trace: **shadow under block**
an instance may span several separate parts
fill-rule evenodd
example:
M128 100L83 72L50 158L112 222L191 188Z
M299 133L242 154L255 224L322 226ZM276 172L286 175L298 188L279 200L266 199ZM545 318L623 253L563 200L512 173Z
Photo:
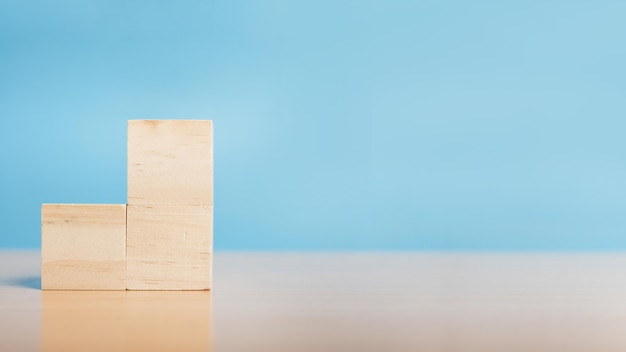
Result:
M195 205L213 205L213 164L212 121L208 120L130 120L128 124L128 205L163 206L180 205L184 206Z
M126 287L130 290L203 290L210 289L211 283L211 275L213 220L213 206L138 206L128 205L127 210L127 270Z
M125 290L126 224L126 205L93 205L71 204L43 204L42 209L42 289L61 290Z

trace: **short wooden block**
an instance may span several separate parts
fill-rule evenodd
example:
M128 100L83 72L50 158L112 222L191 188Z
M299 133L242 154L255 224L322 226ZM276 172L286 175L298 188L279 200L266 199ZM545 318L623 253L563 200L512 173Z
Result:
M163 205L167 206L180 205L184 206L195 205L213 205L213 158L212 135L212 121L208 120L130 120L128 126L128 205L137 205L156 206Z
M126 289L125 280L126 233L126 205L113 205L43 204L42 209L42 289L69 290L122 290Z
M127 210L127 290L201 290L210 289L211 284L213 206L136 206L128 205Z

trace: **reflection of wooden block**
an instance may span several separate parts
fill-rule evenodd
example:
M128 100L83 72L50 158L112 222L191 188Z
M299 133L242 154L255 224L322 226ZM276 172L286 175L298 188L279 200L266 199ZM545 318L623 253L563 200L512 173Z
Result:
M42 352L77 351L101 352L122 351L131 351L126 342L126 331L125 320L127 316L125 300L126 291L43 291L41 295L41 346L38 350Z
M78 205L44 204L42 208L42 289L79 290L125 290L126 216L126 205Z
M213 205L213 176L212 121L206 120L135 120L128 123L128 204L152 206L163 205Z
M37 309L37 319L41 318L41 343L31 350L44 352L75 351L102 352L121 351L146 351L153 352L168 351L199 351L208 352L212 351L211 293L207 291L184 292L168 291L45 291L41 293L41 309ZM12 348L1 351L21 351L25 349ZM24 316L16 316L17 322L24 321ZM27 335L26 339L39 340ZM22 328L25 334L32 331ZM23 314L22 310L16 310Z
M135 206L129 205L127 209L127 289L132 290L197 290L210 289L211 277L212 231L213 206Z
M156 352L187 351L212 352L211 293L207 291L184 292L168 291L127 291L126 296L126 351L143 351Z

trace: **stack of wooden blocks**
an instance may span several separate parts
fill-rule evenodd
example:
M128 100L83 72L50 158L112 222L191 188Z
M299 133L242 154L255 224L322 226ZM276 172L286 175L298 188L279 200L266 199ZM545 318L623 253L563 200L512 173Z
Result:
M213 161L212 122L207 120L137 120L128 122L128 196L126 205L46 204L42 205L42 289L70 290L206 290L211 288L211 279L213 212Z

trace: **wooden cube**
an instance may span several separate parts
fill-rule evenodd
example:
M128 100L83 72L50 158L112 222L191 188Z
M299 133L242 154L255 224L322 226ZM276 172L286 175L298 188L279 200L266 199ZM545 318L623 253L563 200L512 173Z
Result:
M43 204L42 209L42 289L73 290L125 290L126 220L126 205L85 205Z
M127 209L127 289L132 290L201 290L210 289L211 283L212 237L213 206L139 206L129 205Z
M128 123L128 205L166 206L213 205L213 158L212 135L212 120L133 120Z

